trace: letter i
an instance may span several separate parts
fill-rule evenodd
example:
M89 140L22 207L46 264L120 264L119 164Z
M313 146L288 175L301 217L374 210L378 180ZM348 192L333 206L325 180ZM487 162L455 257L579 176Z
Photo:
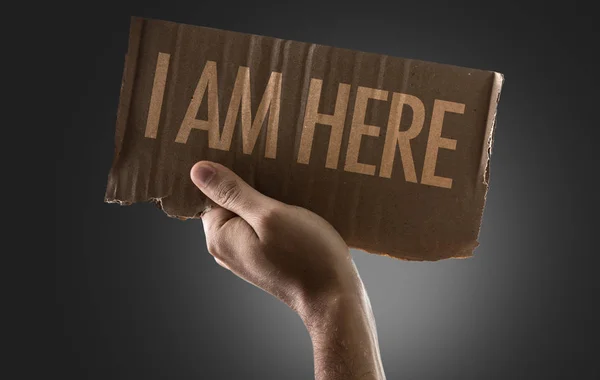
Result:
M147 120L145 132L145 137L151 138L155 139L157 134L164 95L164 91L166 86L166 81L170 58L170 54L159 52L155 72Z

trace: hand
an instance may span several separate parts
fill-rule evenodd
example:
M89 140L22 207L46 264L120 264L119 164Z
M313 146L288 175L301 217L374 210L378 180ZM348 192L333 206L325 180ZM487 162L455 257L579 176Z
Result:
M202 217L208 250L219 264L240 277L275 296L297 312L309 330L315 353L315 374L317 379L384 379L379 353L374 321L368 297L345 242L332 226L322 218L306 209L282 203L258 192L231 171L220 164L202 161L196 164L191 171L192 182L215 204Z

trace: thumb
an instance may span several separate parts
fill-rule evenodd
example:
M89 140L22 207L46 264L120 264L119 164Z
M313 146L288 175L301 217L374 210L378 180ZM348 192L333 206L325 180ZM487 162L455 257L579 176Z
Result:
M233 172L229 169L217 163L206 161L200 161L193 166L190 173L191 178L194 183L207 197L220 206L235 213L247 221L251 220L258 210L265 208L272 200L254 189Z

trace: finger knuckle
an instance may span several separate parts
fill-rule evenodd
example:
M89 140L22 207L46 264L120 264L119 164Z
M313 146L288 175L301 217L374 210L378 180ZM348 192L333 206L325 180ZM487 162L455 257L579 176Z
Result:
M219 184L216 190L216 195L219 200L222 204L226 206L228 205L235 204L238 200L240 196L240 188L235 180L225 180Z

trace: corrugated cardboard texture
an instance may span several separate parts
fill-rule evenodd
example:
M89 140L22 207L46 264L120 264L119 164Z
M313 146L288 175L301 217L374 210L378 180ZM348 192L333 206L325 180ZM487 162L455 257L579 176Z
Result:
M498 99L503 77L496 73L267 37L133 17L117 116L114 162L109 174L105 201L125 204L155 200L168 215L181 218L198 217L208 203L189 178L190 167L199 160L212 160L229 167L256 189L271 197L312 210L330 222L353 248L410 260L431 260L470 256L476 246L487 189L489 159Z

